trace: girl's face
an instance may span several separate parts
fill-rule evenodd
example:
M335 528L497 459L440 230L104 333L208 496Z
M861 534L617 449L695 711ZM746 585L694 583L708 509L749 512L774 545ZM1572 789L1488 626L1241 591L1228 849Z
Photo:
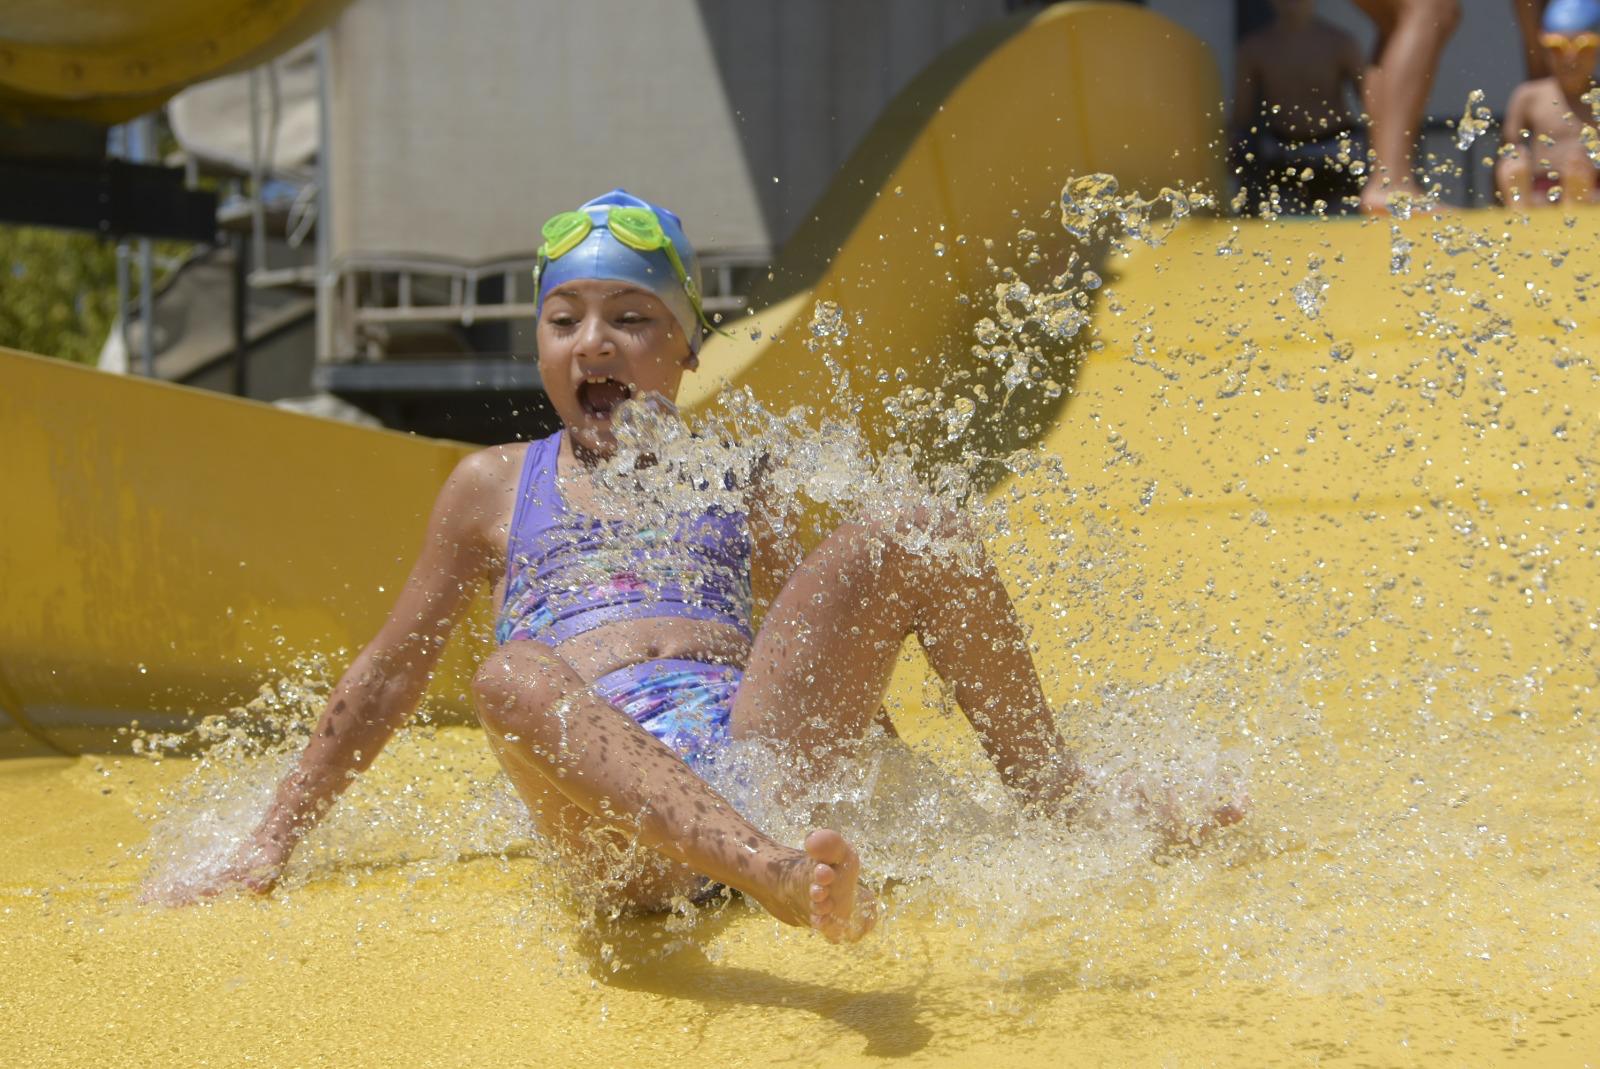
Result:
M575 444L605 456L616 447L611 425L614 411L624 400L655 394L674 402L683 375L695 362L682 328L664 304L652 293L622 281L578 280L560 285L544 298L537 326L538 358L544 388Z

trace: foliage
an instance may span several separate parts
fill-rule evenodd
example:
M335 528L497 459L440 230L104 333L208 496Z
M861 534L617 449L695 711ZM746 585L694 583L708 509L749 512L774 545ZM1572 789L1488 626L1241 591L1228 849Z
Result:
M0 345L93 365L112 326L117 309L115 244L88 234L33 227L0 225Z

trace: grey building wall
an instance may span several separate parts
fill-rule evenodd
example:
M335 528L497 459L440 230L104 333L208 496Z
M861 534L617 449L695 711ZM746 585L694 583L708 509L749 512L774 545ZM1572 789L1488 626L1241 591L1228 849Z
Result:
M768 255L783 243L892 96L940 52L982 24L1006 14L1005 0L587 0L475 0L470 4L441 4L433 0L357 0L333 31L333 217L336 256L410 255L476 262L533 252L538 225L551 214L617 184L667 204L684 216L704 248Z

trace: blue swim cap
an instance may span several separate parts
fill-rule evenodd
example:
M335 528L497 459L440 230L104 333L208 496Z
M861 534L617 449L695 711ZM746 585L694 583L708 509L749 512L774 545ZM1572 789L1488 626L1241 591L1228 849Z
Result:
M655 214L665 235L671 240L697 293L701 290L698 258L683 230L679 217L668 209L655 205L618 188L586 202L578 208L592 218L594 227L578 246L544 265L536 298L536 310L550 291L560 285L581 279L605 279L627 282L652 292L667 306L688 338L691 351L697 353L701 343L700 319L695 307L664 250L641 252L618 241L606 226L611 207L646 208Z
M1551 0L1543 14L1542 29L1547 33L1569 35L1600 30L1600 0Z

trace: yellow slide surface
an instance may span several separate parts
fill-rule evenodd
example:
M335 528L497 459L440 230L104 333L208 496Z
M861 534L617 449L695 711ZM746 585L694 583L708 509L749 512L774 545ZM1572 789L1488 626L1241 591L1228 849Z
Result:
M1061 460L992 481L1010 519L991 547L1031 628L1047 690L1093 747L1111 734L1140 749L1215 730L1250 757L1251 816L1237 830L1156 863L1091 829L1077 840L908 806L915 835L861 821L869 868L891 856L916 872L888 893L886 925L859 948L830 948L738 904L704 915L677 953L651 956L676 922L629 921L588 950L551 870L513 834L462 691L484 630L455 643L430 699L444 726L414 732L390 749L306 846L288 891L169 912L134 902L153 815L227 824L239 762L131 757L114 729L225 710L321 654L333 672L375 630L416 552L432 495L464 447L329 423L212 395L0 352L0 598L0 741L0 858L0 1062L22 1065L323 1064L750 1065L1593 1064L1600 1042L1600 990L1593 962L1600 870L1594 835L1600 387L1590 306L1600 269L1589 213L1518 220L1480 212L1394 223L1183 220L1158 244L1071 241L1062 226L1061 188L1074 177L1107 172L1147 199L1182 183L1217 189L1216 71L1198 41L1134 6L1069 4L979 35L937 62L896 102L798 236L759 314L707 346L691 407L730 383L774 406L823 403L846 371L870 440L997 455L1033 445ZM903 734L955 768L976 761L969 732L931 702L915 657L896 681L891 710ZM1038 322L1060 323L1055 276L1089 323L1070 339L1044 340ZM1032 382L1006 392L1015 351L1032 347ZM257 799L275 769L251 767L242 791ZM906 418L904 398L926 389L931 418Z

